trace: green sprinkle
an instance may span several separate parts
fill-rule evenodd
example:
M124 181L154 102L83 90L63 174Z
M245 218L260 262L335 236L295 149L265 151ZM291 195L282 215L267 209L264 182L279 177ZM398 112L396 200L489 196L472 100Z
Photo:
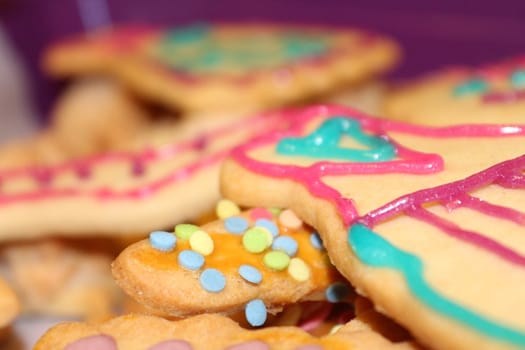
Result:
M268 240L268 236L264 229L258 227L254 227L246 231L247 232L243 236L242 241L244 248L248 251L252 253L259 253L265 250L269 245Z
M281 213L282 209L280 208L271 207L273 208L268 208L268 212L269 211L272 213L275 218L277 216Z
M201 229L198 226L190 224L179 224L175 226L174 232L177 237L181 239L189 239L193 233Z
M290 262L290 258L285 252L281 251L272 251L265 254L265 255L263 259L264 264L268 267L272 269L280 271L286 269L288 266Z

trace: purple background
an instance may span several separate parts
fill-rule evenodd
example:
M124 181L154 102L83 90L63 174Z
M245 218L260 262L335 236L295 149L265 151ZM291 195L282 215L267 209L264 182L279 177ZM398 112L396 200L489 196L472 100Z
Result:
M184 24L192 21L223 20L243 21L254 20L358 26L389 34L400 41L405 51L405 58L401 66L391 74L390 79L406 78L449 64L476 64L523 52L525 41L525 0L503 1L454 1L382 0L359 1L345 0L243 0L190 1L170 0L49 0L0 0L0 18L14 45L21 55L32 79L32 93L41 112L45 115L60 88L59 83L43 76L39 68L40 51L50 42L67 34L82 32L87 28L110 22L114 23L147 22L164 25ZM96 13L91 18L88 13ZM103 8L107 4L107 13Z

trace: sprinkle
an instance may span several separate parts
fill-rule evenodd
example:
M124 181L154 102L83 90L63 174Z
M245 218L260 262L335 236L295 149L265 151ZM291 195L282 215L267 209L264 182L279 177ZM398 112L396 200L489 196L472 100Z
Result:
M258 284L262 281L262 275L260 271L255 267L254 267L250 265L244 264L239 267L238 271L242 278L251 283Z
M454 96L459 96L482 93L488 90L488 85L483 79L479 78L474 78L459 85L454 88L453 93Z
M340 329L343 327L343 324L338 324L334 326L331 329L329 333L330 335L334 334Z
M268 267L274 270L280 271L283 270L289 265L290 261L290 257L285 253L281 251L273 251L266 253L264 257L263 258L263 263Z
M252 220L265 219L271 220L273 218L273 214L267 209L263 208L255 208L250 211L250 218L251 216Z
M155 249L166 252L174 249L176 242L176 236L171 233L163 231L155 231L150 233L149 238L150 243Z
M269 230L263 227L258 227L256 228L262 230L265 234L267 240L266 245L267 243L266 248L270 247L272 245L274 236L272 234Z
M256 221L254 225L256 227L263 227L269 230L273 237L275 237L279 234L279 230L277 226L273 221L263 218L256 220Z
M279 208L271 207L273 208L268 208L268 209L272 214L275 217L279 215L282 211L282 210L283 209Z
M245 310L245 315L247 320L249 324L256 327L264 324L266 320L267 316L267 311L266 307L261 299L255 299L247 303Z
M225 287L226 281L223 275L219 270L212 268L208 268L201 273L200 280L201 285L207 292L218 292L222 291Z
M155 345L148 348L147 350L193 350L193 347L187 342L183 340L175 339L171 340L168 340L158 343Z
M236 234L242 234L249 226L249 222L244 218L240 216L232 216L227 218L226 218L224 222L224 226L228 232Z
M314 232L310 234L310 241L311 243L316 249L323 250L324 248L322 240L320 236L317 232Z
M94 335L81 338L75 341L64 348L66 350L72 350L93 349L97 349L116 350L117 346L116 342L114 338L108 335L102 334Z
M288 227L288 228L297 229L301 227L302 226L302 222L292 210L288 209L287 209L283 211L282 211L279 216L279 220L282 225Z
M344 283L340 282L336 282L334 283L328 287L325 293L326 299L330 302L334 303L339 302L343 300L349 295L350 289L348 285Z
M281 250L283 251L291 257L295 256L297 252L298 248L298 244L296 240L293 238L289 236L280 236L275 239L272 245L272 249L275 250Z
M176 236L182 239L189 239L192 234L200 229L198 226L190 224L179 224L175 226L174 232Z
M195 251L202 254L202 255L206 256L212 253L214 249L214 242L210 235L202 230L194 232L191 236L189 240L190 247Z
M269 345L264 342L260 340L251 340L234 345L227 348L224 350L270 350L270 349Z
M248 230L243 236L242 241L244 248L248 251L252 253L259 253L265 250L269 246L268 241L268 231L263 228L254 227Z
M204 264L204 257L200 254L197 252L190 250L184 250L179 253L178 257L178 261L180 265L187 269L192 270L197 270L201 268Z
M235 203L231 201L226 199L223 199L218 202L216 209L216 212L217 216L221 219L225 219L232 216L237 215L240 213L240 208Z
M287 270L291 277L300 282L301 282L305 281L309 279L311 275L310 269L306 263L301 259L296 257L291 259Z

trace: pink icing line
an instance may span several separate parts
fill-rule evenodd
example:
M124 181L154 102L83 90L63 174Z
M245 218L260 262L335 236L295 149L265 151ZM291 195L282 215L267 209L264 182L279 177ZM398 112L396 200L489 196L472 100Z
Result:
M311 315L307 318L303 320L300 320L299 327L304 330L308 332L314 330L319 327L322 323L326 321L332 311L334 304L330 303L325 303L317 310Z
M108 187L101 187L92 189L68 188L52 188L53 177L66 173L72 172L83 178L90 174L93 168L110 163L128 163L143 170L147 164L157 162L176 157L182 153L189 152L202 149L207 141L219 138L229 137L235 132L244 128L249 128L257 136L259 130L275 130L288 124L289 118L276 113L274 114L263 114L236 122L230 125L199 136L192 140L155 149L146 149L136 153L130 152L114 152L67 162L55 166L43 167L27 167L0 171L0 182L4 183L7 181L30 177L45 185L38 189L27 193L0 194L0 205L6 205L20 202L35 201L56 198L89 197L104 201L113 200L137 200L149 197L175 182L182 181L190 177L196 172L219 162L229 153L229 149L220 151L203 157L181 168L175 169L163 177L142 185L119 191Z
M236 148L232 153L232 157L239 163L251 170L269 176L283 178L290 178L304 185L313 195L332 201L337 207L345 224L351 223L358 215L356 210L350 199L345 198L337 191L323 183L320 177L350 174L373 174L397 172L402 173L431 173L441 171L443 167L443 159L438 155L426 154L405 148L391 140L395 144L398 156L404 158L391 161L372 163L338 162L317 162L307 167L294 165L272 164L256 160L247 155L250 150L264 145L273 144L283 137L300 135L306 124L316 117L344 115L351 116L360 122L365 129L380 134L387 134L391 132L413 134L438 138L485 136L486 137L496 137L516 135L525 135L525 130L523 126L473 125L461 125L437 128L433 127L419 126L398 122L382 120L378 118L372 118L352 109L336 106L321 106L309 107L301 111L292 111L288 112L296 115L296 120L293 127L286 132L270 134Z

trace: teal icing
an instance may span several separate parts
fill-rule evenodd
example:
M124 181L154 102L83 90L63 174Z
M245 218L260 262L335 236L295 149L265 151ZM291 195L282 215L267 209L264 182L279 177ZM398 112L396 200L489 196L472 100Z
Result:
M455 87L453 91L453 96L460 96L478 94L483 93L487 91L489 87L485 80L478 78L474 78L463 83Z
M348 230L348 238L350 246L361 261L370 266L391 268L399 271L403 276L411 292L422 302L436 312L451 318L487 336L516 345L523 347L525 343L525 333L499 324L447 299L432 289L425 280L423 274L424 266L421 260L416 256L398 249L386 240L363 225L355 224Z
M186 27L167 31L160 41L158 47L154 49L157 58L173 68L197 72L201 71L208 72L217 69L223 65L230 65L247 69L256 68L278 67L293 60L308 57L313 57L323 54L327 49L327 40L320 35L314 36L298 32L287 32L271 34L236 36L226 39L218 40L212 35L213 27L206 24L196 24Z
M344 117L334 117L328 119L319 126L315 131L303 138L283 138L277 145L277 153L284 155L329 159L341 159L349 161L365 162L386 161L394 159L396 155L396 151L394 146L382 137L369 135L364 132L359 122L356 120ZM339 144L343 136L348 136L368 148L366 149L342 148Z
M517 70L513 72L510 78L511 82L511 83L514 87L521 88L525 88L525 70Z

